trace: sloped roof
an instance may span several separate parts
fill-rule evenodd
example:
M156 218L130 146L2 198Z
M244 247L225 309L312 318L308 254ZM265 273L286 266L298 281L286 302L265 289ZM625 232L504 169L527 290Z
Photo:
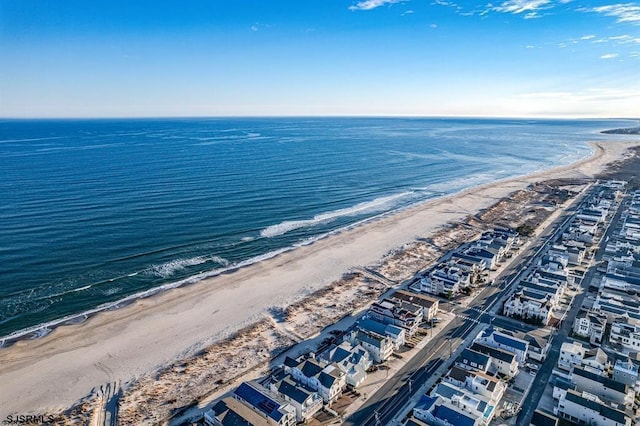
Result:
M512 363L515 358L515 354L511 352L502 349L496 348L491 347L477 342L474 342L470 348L471 350L482 353L498 360L503 361L508 363Z
M458 362L464 363L464 359L468 361L467 364L475 363L481 366L487 366L489 362L489 356L466 348L462 352L458 358Z
M566 395L567 400L597 412L604 417L608 418L616 422L624 424L626 419L626 416L624 412L617 410L601 404L595 401L588 399L584 398L579 394L575 391L569 390Z
M295 382L289 375L282 380L276 383L276 387L279 393L286 396L299 403L302 404L310 398L313 398L314 391L306 388L302 385Z
M475 422L475 419L453 410L443 405L440 405L432 412L433 416L439 419L447 421L449 424L457 426L474 426Z
M256 383L250 382L243 382L234 392L235 395L246 402L250 406L254 409L262 412L269 417L278 422L284 415L280 410L281 406L286 405L285 401L280 401L268 393L266 389Z

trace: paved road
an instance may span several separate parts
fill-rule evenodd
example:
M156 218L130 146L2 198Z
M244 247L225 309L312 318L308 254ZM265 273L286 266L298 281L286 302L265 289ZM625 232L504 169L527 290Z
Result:
M549 241L564 232L575 212L577 203L576 203L543 231L535 244L527 250L519 254L508 267L494 281L500 285L487 287L474 299L473 305L456 314L462 318L450 323L424 348L410 360L373 395L369 399L362 408L344 421L344 425L375 425L388 424L419 388L422 383L446 361L450 361L452 351L465 339L478 323L505 325L510 328L519 323L519 329L525 332L530 331L533 327L508 319L500 318L496 319L494 315L501 303L514 288L514 284L528 274L534 266L534 262L546 249ZM520 268L524 262L530 263L526 269ZM456 321L463 323L457 326ZM562 223L561 227L556 225Z
M605 246L604 242L612 233L614 226L609 226L601 240L601 243L595 256L596 263L590 266L581 283L583 290L574 300L572 306L562 322L553 339L552 345L544 362L535 378L529 393L522 404L523 409L518 416L516 425L521 426L529 425L534 412L537 407L555 366L559 356L561 345L565 342L574 322L576 316L579 311L588 292L588 288L597 268L597 261L601 260L604 253ZM610 224L614 224L619 220L622 210L619 208Z

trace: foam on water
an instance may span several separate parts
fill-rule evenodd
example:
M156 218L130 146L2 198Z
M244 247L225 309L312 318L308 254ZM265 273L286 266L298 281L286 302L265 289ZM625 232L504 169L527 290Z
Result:
M176 274L177 272L182 271L189 267L195 266L211 262L214 262L220 265L227 266L229 261L218 256L197 256L192 258L178 259L152 266L150 270L151 273L161 278L168 278Z
M392 204L415 193L413 191L409 191L389 196L377 198L369 202L363 202L348 208L340 209L330 212L317 215L311 219L290 221L285 221L278 224L267 227L260 232L261 236L267 238L278 236L299 228L309 227L323 223L329 222L342 217L351 216L383 210L392 208Z

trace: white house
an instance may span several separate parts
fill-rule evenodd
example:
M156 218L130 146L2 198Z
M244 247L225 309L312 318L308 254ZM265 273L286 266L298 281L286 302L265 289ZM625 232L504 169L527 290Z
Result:
M594 344L598 344L602 342L605 329L607 323L607 319L605 315L602 315L595 312L589 312L581 311L576 317L573 326L573 332L577 335L582 337L589 338L590 343Z
M374 362L381 363L387 360L392 354L394 350L394 344L390 338L385 336L382 336L376 333L366 331L361 329L357 329L345 335L344 339L354 345L360 345L369 352Z
M309 357L296 360L286 357L284 365L285 371L291 375L294 380L318 392L323 399L325 403L330 404L336 400L342 393L347 386L346 375L335 363L327 364L326 362Z
M625 350L636 352L640 352L640 326L632 324L628 324L619 322L613 322L611 328L609 339L611 343L621 345Z
M577 342L564 342L561 347L560 354L557 365L561 369L567 371L567 372L571 370L573 366L582 364L582 360L587 350L581 343Z
M292 376L288 375L283 378L271 384L270 389L294 407L296 411L296 418L297 422L304 422L310 418L323 407L323 399L317 392L293 380Z
M517 338L506 333L499 331L493 327L489 327L479 333L476 342L480 343L496 348L505 350L514 353L518 363L524 363L526 359L529 344L527 341Z
M575 424L591 424L601 426L632 426L631 419L624 411L611 407L594 395L569 389L564 396L559 400L558 405L554 410L555 414Z
M367 369L372 366L372 360L369 353L360 345L353 345L346 341L338 345L331 345L328 349L318 356L318 359L325 361L329 364L334 363L346 374L347 384L357 388L367 377Z

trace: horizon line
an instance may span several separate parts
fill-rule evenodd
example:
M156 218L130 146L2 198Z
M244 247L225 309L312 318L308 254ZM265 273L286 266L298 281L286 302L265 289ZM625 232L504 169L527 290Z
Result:
M594 120L598 119L607 120L640 120L640 117L610 116L595 116L587 115L583 116L561 115L528 115L524 116L494 115L460 115L418 114L302 114L298 115L294 114L283 114L279 115L261 114L239 114L237 115L152 115L127 116L123 115L103 116L0 116L0 120L120 120L153 119L228 119L251 118L435 118L433 119L442 118L453 119L458 118L473 119L535 119L558 120Z

